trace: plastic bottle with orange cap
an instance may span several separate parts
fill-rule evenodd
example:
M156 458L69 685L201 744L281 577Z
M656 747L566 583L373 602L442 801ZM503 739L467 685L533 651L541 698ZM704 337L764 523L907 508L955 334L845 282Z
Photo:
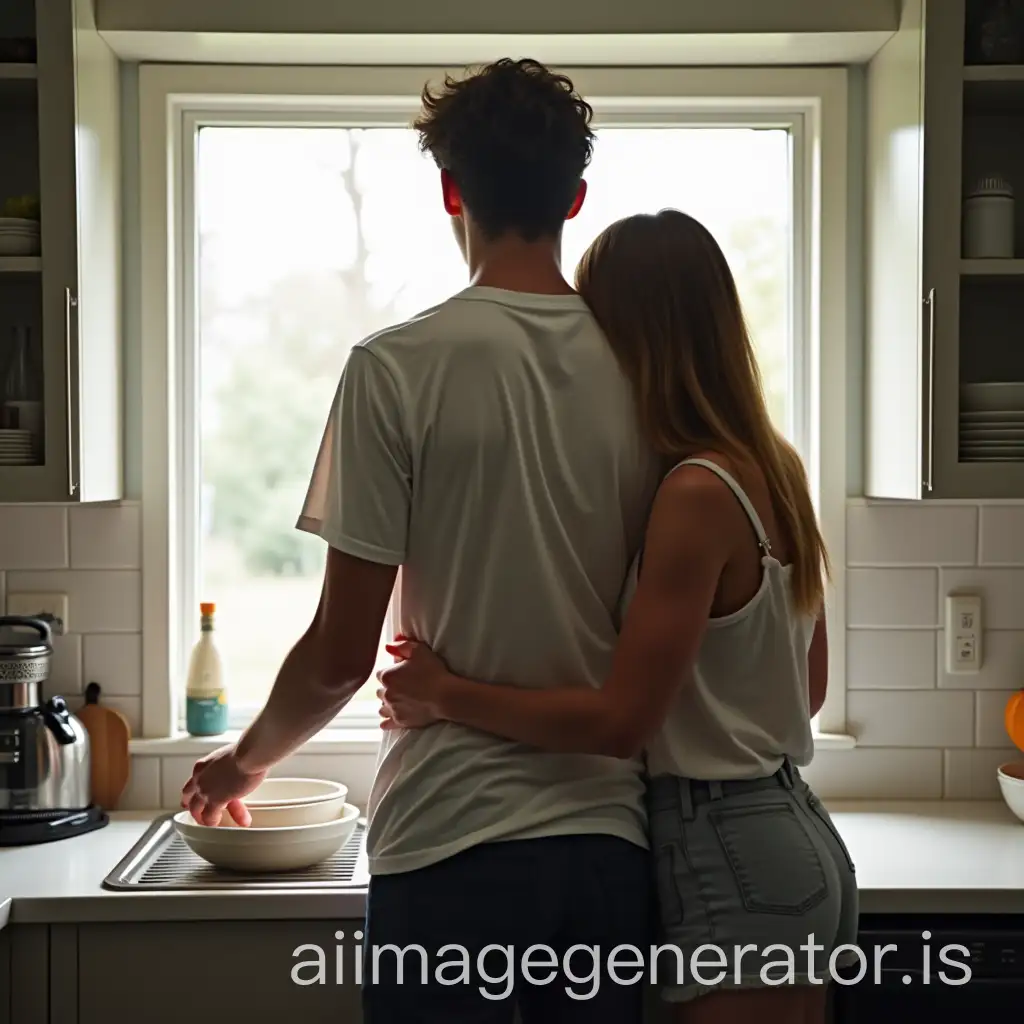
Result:
M200 637L192 650L186 686L186 727L189 734L195 736L216 736L228 730L228 706L222 659L214 641L214 618L216 609L214 603L204 603L200 605L201 616Z

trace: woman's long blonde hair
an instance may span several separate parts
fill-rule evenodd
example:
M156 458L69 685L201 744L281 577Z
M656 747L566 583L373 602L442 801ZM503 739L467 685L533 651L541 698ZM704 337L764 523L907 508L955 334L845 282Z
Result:
M801 458L774 427L765 402L762 381L732 273L722 251L710 232L694 218L673 209L654 214L640 214L620 220L603 231L585 253L576 272L576 287L593 312L634 389L643 433L659 454L677 462L703 450L717 450L743 464L753 463L764 473L778 521L791 556L794 605L803 613L820 614L829 564Z

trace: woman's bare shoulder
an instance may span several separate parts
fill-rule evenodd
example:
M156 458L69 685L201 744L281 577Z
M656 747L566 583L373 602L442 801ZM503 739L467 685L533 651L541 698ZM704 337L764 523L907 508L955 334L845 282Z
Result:
M727 546L737 542L745 543L749 534L749 521L736 496L726 481L705 466L680 463L664 479L656 497L652 518L659 505L663 515L658 517L662 522L671 521L671 517L685 509L689 513L687 519L692 523L695 515L706 527L706 537L718 536ZM704 451L690 458L712 463L727 473L741 488L763 518L773 522L764 474L756 465L745 463L718 451Z
M736 501L728 484L719 476L705 466L692 464L692 459L712 463L736 478L734 462L721 453L709 451L696 454L674 467L662 481L655 499L655 506L678 508L683 504L711 516L719 514Z

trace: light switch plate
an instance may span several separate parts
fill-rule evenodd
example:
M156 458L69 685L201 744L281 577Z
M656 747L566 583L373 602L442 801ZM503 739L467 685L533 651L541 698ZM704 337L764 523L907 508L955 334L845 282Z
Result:
M982 639L983 633L981 596L972 594L955 594L946 597L946 672L953 674L972 674L980 671L982 663Z
M6 604L6 614L13 615L41 618L50 623L52 632L56 635L64 635L68 630L68 598L66 594L44 593L8 593Z

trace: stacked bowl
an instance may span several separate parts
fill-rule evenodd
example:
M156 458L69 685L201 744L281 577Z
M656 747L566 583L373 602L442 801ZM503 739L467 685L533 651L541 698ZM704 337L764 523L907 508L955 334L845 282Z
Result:
M1000 766L997 773L999 787L1004 800L1011 812L1024 823L1024 762L1010 762Z
M243 801L253 819L248 827L239 827L226 811L219 825L207 826L196 823L187 810L174 816L176 831L193 852L215 867L249 873L285 872L308 868L327 860L344 847L354 832L360 815L358 808L346 802L348 790L344 785L323 780L292 778L275 778L266 780Z
M18 257L23 256L38 256L40 252L40 225L39 221L26 218L10 217L0 217L0 256Z

